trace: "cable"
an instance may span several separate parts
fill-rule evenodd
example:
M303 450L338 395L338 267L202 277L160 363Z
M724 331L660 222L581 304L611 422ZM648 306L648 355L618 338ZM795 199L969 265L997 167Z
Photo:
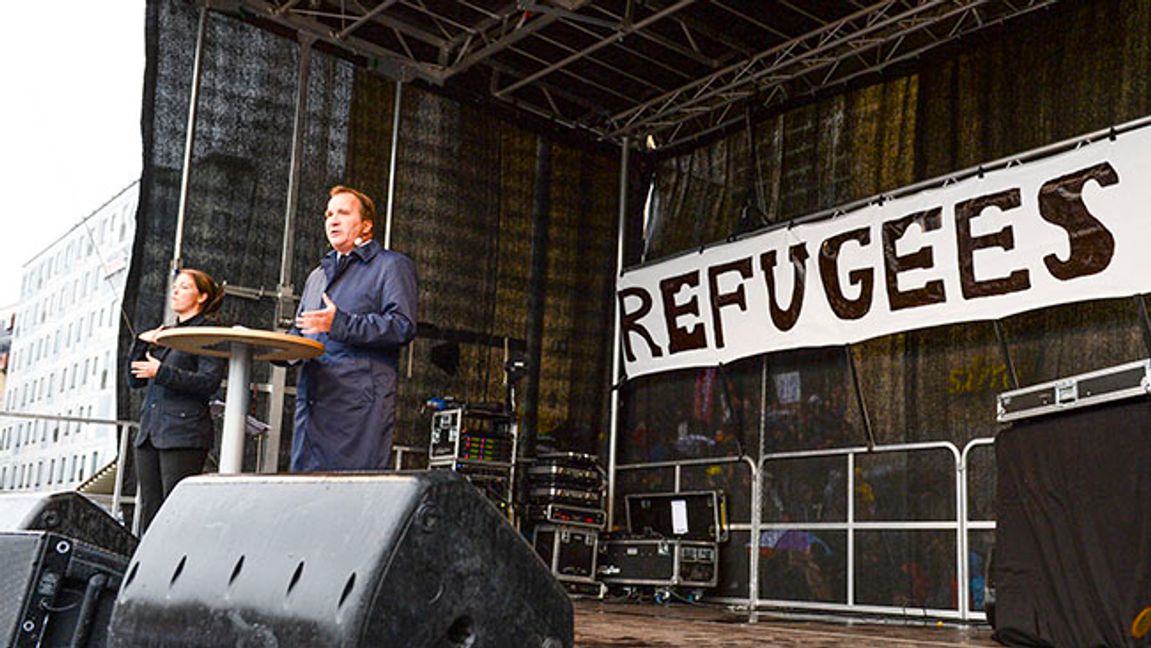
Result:
M85 218L81 223L92 247L94 253L97 257L100 264L100 271L104 274L103 279L108 285L115 293L115 287L109 275L103 272L109 267L100 250L89 223L89 218ZM119 311L124 323L127 327L133 339L137 338L137 333L124 307L123 295L117 295Z

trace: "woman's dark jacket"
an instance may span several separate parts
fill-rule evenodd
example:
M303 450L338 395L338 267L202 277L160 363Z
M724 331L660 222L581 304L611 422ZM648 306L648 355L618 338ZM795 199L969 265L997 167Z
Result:
M214 430L209 414L208 401L219 387L223 378L226 364L224 359L191 354L161 346L153 346L137 339L130 353L127 380L131 388L147 388L140 418L140 429L134 443L137 447L149 440L156 449L193 448L211 448L214 443ZM150 380L136 378L131 374L130 363L144 358L149 351L161 364L155 377ZM202 326L208 323L202 315L197 315L184 322L177 323L177 327Z

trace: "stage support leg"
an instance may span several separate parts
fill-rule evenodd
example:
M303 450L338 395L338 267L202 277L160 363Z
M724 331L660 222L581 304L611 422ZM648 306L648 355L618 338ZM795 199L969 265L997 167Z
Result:
M393 219L399 135L401 119L401 111L403 88L403 81L397 80L395 86L393 110L393 118L389 170L387 199L385 213L384 238L382 244L385 249L390 249Z
M620 391L622 389L621 372L619 309L618 301L613 296L612 315L613 337L611 353L612 359L610 405L610 424L608 445L607 486L607 530L612 531L614 523L614 505L619 421ZM627 210L628 186L629 139L625 137L621 144L619 207L617 243L617 256L616 277L620 276L623 272Z
M768 355L764 353L761 357L761 378L760 405L758 427L758 451L755 457L756 467L752 475L753 479L751 497L752 502L751 519L751 531L749 544L748 623L758 622L757 603L759 596L759 555L763 505L762 501L763 467L762 457L765 453L766 427L766 414L768 406L768 384L770 377Z
M307 103L312 45L315 38L301 33L292 140L279 281L273 328L278 331L285 331L291 328L295 312L294 289L292 283L295 223L299 200L299 183L303 153L303 135L306 127ZM283 429L283 409L285 397L286 368L273 366L271 370L268 419L269 427L257 464L257 472L268 473L278 472L280 441Z
M200 11L193 66L193 74L190 93L183 162L172 258L165 288L165 295L170 294L172 285L176 275L182 267L182 243L187 206L197 117L198 98L202 77L203 55L208 9L207 3L201 7ZM164 323L175 324L175 314L172 310L169 300L165 299Z
M284 407L286 392L286 382L287 368L272 365L270 380L270 393L268 401L268 422L269 426L257 468L257 472L266 473L279 473L279 450L282 436L284 417Z
M225 408L220 454L219 470L220 474L236 474L242 472L242 466L246 421L250 397L249 389L251 360L251 349L247 344L233 343L231 347Z
M527 330L526 334L527 372L524 391L522 417L523 442L521 456L530 458L535 456L538 437L538 418L542 349L543 325L546 303L550 213L550 197L552 158L552 144L542 137L537 136L537 154L533 195L531 262L528 295Z

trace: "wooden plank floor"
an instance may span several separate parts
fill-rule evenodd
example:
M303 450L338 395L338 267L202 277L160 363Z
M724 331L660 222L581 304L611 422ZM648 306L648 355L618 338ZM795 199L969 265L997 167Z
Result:
M590 599L575 600L575 644L577 648L632 648L649 647L738 648L756 646L812 646L816 647L863 646L909 647L916 646L999 646L990 638L991 630L986 626L965 627L954 624L935 625L931 623L912 625L888 621L839 623L790 619L761 613L757 623L747 623L746 613L735 614L715 606L667 605L604 602Z

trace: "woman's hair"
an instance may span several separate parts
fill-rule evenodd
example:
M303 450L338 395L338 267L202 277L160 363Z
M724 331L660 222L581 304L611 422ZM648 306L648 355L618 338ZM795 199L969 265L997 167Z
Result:
M201 270L189 268L183 268L179 272L188 276L193 282L198 292L206 294L207 298L201 308L200 313L206 316L215 316L221 305L224 294L223 288L209 275Z

